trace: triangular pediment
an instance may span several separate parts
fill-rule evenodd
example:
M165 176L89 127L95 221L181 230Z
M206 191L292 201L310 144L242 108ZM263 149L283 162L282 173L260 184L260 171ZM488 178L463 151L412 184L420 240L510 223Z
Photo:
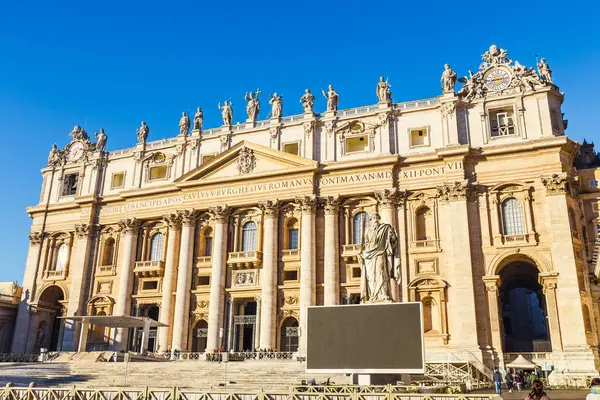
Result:
M313 170L318 167L318 162L246 141L242 141L208 162L185 174L175 182L178 183L204 181L214 181L250 178L271 175Z

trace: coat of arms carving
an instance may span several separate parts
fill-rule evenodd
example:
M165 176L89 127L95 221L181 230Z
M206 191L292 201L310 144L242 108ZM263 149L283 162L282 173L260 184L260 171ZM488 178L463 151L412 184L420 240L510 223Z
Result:
M238 159L237 168L240 175L248 174L252 172L256 165L256 159L252 150L244 146L241 148Z

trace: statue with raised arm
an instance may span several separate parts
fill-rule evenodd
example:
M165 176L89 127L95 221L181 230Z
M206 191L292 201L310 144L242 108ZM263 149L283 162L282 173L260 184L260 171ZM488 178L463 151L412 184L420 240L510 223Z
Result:
M361 302L365 303L390 302L394 300L394 294L395 289L391 285L397 285L400 279L400 270L398 242L397 234L392 226L386 223L380 223L380 215L376 212L372 212L369 217L369 227L365 233L363 221L363 237L359 259L361 267Z
M300 98L300 102L302 105L303 109L305 113L313 113L313 111L315 96L311 93L309 89L307 89L309 88L305 89L305 94Z
M246 109L249 121L255 122L259 114L260 110L260 102L258 98L259 94L263 92L259 89L257 89L256 92L250 92L249 94L247 91L244 98L247 102Z
M328 87L329 89L327 93L323 90L322 91L323 96L327 99L327 111L337 111L338 107L339 100L339 96L335 90L334 91L333 85L329 85Z
M271 115L272 118L281 118L282 114L282 97L278 95L279 94L275 92L271 97L269 102L272 106L272 110Z
M226 100L223 106L221 106L219 102L218 104L218 108L222 111L222 117L224 126L229 126L232 124L233 114L232 108L233 104L230 102Z
M179 135L187 135L189 132L190 124L190 120L188 116L185 112L182 112L182 116L179 123L179 128L180 130Z
M376 93L379 100L379 103L387 103L391 102L391 92L390 90L391 86L388 81L389 80L384 80L384 76L381 76L376 88Z
M194 130L202 130L203 122L203 113L200 107L199 108L198 106L197 111L194 116Z
M97 139L96 146L96 151L103 152L104 152L107 140L107 136L104 131L104 129L100 129L99 133L95 133L96 141Z
M442 84L443 93L450 93L454 94L456 81L457 81L457 76L456 72L452 70L449 64L444 64L444 71L442 74L440 81Z
M540 78L541 81L546 84L551 84L552 82L552 71L549 67L545 59L546 58L541 58L539 63L538 64L538 70Z
M149 133L149 127L147 126L145 121L142 121L140 128L137 130L138 144L145 144L146 141Z

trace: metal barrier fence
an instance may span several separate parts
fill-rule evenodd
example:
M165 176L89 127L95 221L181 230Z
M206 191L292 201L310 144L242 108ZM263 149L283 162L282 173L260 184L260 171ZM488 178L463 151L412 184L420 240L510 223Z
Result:
M40 354L24 354L4 353L0 353L0 362L10 362L14 363L17 362L22 362L26 363L35 362L39 361Z
M427 394L396 392L389 385L379 387L365 387L360 391L328 393L318 392L278 391L267 391L251 392L239 390L234 391L192 390L175 388L167 389L137 389L133 388L115 389L93 389L61 388L57 389L43 388L25 388L7 387L0 390L0 400L492 400L498 396L490 394L445 394L441 393Z

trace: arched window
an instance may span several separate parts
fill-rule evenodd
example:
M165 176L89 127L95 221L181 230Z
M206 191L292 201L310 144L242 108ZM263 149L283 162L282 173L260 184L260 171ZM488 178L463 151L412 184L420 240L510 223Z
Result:
M60 271L65 269L67 261L68 255L68 247L66 243L62 243L59 247L57 253L55 268L56 271Z
M427 240L433 238L433 233L434 229L433 224L433 215L431 211L428 207L422 207L417 210L415 217L415 234L416 240Z
M425 333L433 330L433 304L431 298L426 298L422 300L423 312L423 329Z
M162 259L163 252L164 238L163 234L159 232L154 235L151 240L150 249L150 261L156 261Z
M508 198L502 202L502 215L503 227L504 235L520 235L525 234L525 226L524 221L523 212L520 201L514 198Z
M299 238L298 221L295 219L291 219L287 224L287 240L288 238L287 247L289 249L299 249Z
M298 350L299 338L300 332L298 326L299 326L297 318L291 317L287 317L283 322L281 326L280 339L280 351L285 352L295 352Z
M363 227L365 234L369 227L369 218L367 213L362 211L355 214L353 218L353 240L354 244L360 244L363 239Z
M115 244L115 240L113 238L109 238L105 241L104 246L102 258L102 265L104 266L108 266L113 265L114 261Z
M213 233L212 228L208 227L207 227L204 231L203 235L204 239L204 256L212 256Z
M257 226L255 222L250 221L243 225L242 232L242 251L252 251L256 250L257 244Z

